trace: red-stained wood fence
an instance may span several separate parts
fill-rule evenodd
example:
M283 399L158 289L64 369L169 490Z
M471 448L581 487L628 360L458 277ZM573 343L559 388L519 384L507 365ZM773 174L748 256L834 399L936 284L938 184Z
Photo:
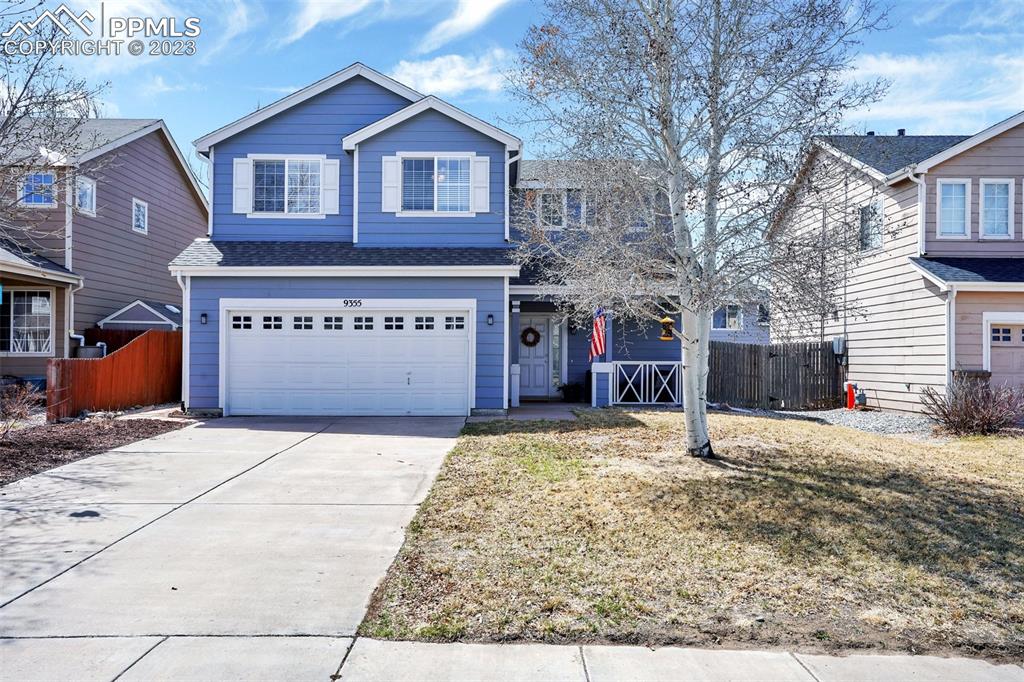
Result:
M142 335L147 330L131 329L101 329L97 327L93 327L85 330L83 334L86 340L86 345L95 345L100 342L106 343L108 354L113 352L123 347L136 338Z
M180 331L149 330L106 357L94 359L78 358L49 360L47 370L47 419L53 422L63 417L76 416L83 411L116 410L137 406L158 404L179 401L181 394L182 356L182 336Z

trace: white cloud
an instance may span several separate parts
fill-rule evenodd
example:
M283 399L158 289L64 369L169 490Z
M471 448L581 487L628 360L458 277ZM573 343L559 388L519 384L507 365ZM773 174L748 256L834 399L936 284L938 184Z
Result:
M421 41L416 51L421 54L433 51L452 40L475 30L483 25L500 9L513 0L459 0L452 15L435 25Z
M950 50L918 56L891 54L865 55L857 61L854 76L859 79L881 77L890 80L892 85L884 100L863 111L850 113L849 120L879 128L881 132L891 132L897 128L906 128L912 134L972 133L1021 110L1024 99L1024 50L987 54L980 50Z
M455 54L439 56L432 59L420 61L400 61L389 74L398 81L426 94L433 94L439 96L453 96L476 90L494 93L500 91L504 84L503 70L511 63L512 54L500 48L495 48L477 57L467 57Z
M293 16L291 30L281 43L287 45L301 38L321 23L330 23L355 16L373 4L375 0L334 0L330 2L322 0L301 0L299 12Z
M229 46L237 48L237 39L249 31L264 19L262 11L258 6L252 5L243 0L233 0L230 4L230 10L225 16L222 27L216 35L216 41L211 45L201 45L200 62L204 64L209 63L212 58ZM209 27L204 27L204 33L211 31Z
M141 86L142 93L146 95L154 95L172 92L184 91L188 86L181 84L171 85L167 84L163 76L157 75L156 77Z

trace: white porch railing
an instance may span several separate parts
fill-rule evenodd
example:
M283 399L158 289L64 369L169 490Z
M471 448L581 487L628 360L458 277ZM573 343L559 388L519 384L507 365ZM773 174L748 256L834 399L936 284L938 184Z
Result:
M682 404L682 364L678 362L641 362L617 361L613 363L611 396L613 404L640 404L644 405L661 404Z

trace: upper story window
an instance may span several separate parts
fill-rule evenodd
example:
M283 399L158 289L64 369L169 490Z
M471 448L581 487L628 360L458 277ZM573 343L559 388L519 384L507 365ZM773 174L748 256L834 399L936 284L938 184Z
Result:
M1013 224L1014 184L1012 179L981 179L980 184L980 234L981 238L1007 239L1013 236Z
M724 330L738 330L742 329L742 307L739 305L726 305L715 311L713 315L713 329Z
M53 325L52 290L4 289L0 297L0 353L8 354L45 355L53 355Z
M970 234L969 228L970 222L970 181L965 179L938 179L937 184L937 233L940 238L968 238Z
M50 208L58 206L54 189L56 178L54 172L46 172L33 172L24 176L21 191L20 204L24 206L43 208Z
M81 212L90 215L95 216L96 212L96 185L95 180L82 176L76 178L76 185L75 206Z
M139 233L144 234L148 234L148 203L133 197L132 200L132 230Z
M541 228L547 230L561 230L565 225L567 209L567 193L563 192L542 192L539 196L538 216Z
M444 156L432 156L428 157L402 157L402 178L401 211L408 212L470 213L471 209L471 161L469 157Z
M253 213L317 215L321 213L322 179L322 159L292 158L273 159L267 158L253 159Z
M859 208L859 247L862 252L880 248L883 240L883 205L881 200L877 200Z

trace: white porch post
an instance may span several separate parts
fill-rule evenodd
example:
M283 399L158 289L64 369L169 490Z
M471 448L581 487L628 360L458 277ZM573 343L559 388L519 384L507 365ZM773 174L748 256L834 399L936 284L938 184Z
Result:
M520 407L520 375L519 354L519 342L518 337L520 325L520 301L511 301L510 329L508 342L510 346L510 364L508 369L509 375L510 407Z

